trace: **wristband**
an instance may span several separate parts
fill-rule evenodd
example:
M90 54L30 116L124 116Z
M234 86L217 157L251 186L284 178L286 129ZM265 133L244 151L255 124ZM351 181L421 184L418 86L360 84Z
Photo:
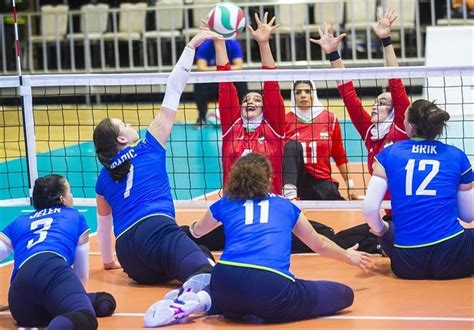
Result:
M381 40L384 48L385 47L389 47L387 46L392 45L391 37L389 36L385 38L382 38Z
M332 52L326 55L328 55L328 58L331 62L340 59L340 56L337 50Z

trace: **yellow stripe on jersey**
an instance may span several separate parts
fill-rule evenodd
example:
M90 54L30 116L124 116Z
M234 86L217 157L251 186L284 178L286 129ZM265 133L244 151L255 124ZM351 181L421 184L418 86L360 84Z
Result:
M438 240L434 242L427 243L418 245L409 246L394 244L395 247L400 248L406 248L408 249L413 248L417 248L430 246L435 245L442 242L446 241L459 235L463 233L464 231L464 229L461 230L461 231L445 238Z
M288 275L277 270L270 268L262 266L244 263L234 262L220 260L216 263L219 263L225 265L240 267L257 269L272 272L288 279L293 282L295 282L295 279Z

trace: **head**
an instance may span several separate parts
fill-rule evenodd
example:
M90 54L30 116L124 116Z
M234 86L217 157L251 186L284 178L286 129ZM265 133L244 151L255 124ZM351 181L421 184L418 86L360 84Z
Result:
M69 183L64 176L53 174L47 176L41 177L35 180L32 199L33 199L33 205L36 210L52 207L62 206L73 207L73 199Z
M409 137L418 137L433 140L442 134L443 130L446 126L446 122L449 120L450 116L447 112L441 109L433 102L421 99L414 102L410 105L405 113L405 117L404 124L406 132Z
M241 117L249 121L251 121L259 117L263 110L263 96L258 92L252 91L247 93L243 99L241 105Z
M120 180L129 172L130 164L128 161L113 169L110 169L110 165L114 156L123 149L129 145L138 141L139 137L137 131L128 124L119 119L113 118L114 119L108 118L102 120L94 130L93 139L97 156L102 165L107 168L115 180Z
M314 91L313 89L313 85L311 81L296 81L293 86L294 90L294 94L295 104L299 109L304 110L308 110L312 108L313 102L313 95Z
M374 124L384 122L388 117L393 108L392 98L390 92L386 92L381 94L376 98L374 103L372 107L371 119L371 123Z
M230 174L230 176L225 188L225 193L229 199L236 199L240 200L253 199L263 199L270 192L272 169L271 171L271 166L266 156L255 153L249 153L236 161L232 167Z

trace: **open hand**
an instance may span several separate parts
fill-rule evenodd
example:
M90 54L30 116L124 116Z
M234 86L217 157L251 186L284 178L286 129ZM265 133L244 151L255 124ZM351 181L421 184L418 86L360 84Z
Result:
M256 12L255 14L255 19L257 24L257 28L255 31L250 24L247 27L253 38L259 43L264 43L269 41L271 34L280 24L274 24L277 17L273 17L268 23L268 12L265 12L262 22Z
M211 31L207 28L205 27L201 27L199 31L189 42L187 46L193 49L195 49L200 45L206 40L208 39L219 40L223 40L222 36L216 33Z
M359 245L358 243L345 251L347 252L349 259L349 264L353 265L354 266L360 267L363 271L368 272L374 265L370 254L365 252L360 251L356 251L359 246Z
M327 54L329 54L337 50L341 41L346 37L346 34L344 33L336 37L334 35L334 23L330 22L324 22L324 34L319 28L320 39L310 39L311 42L320 45L323 51Z
M385 13L379 16L378 18L378 22L372 25L374 31L377 36L381 39L385 38L389 36L391 31L391 26L392 24L397 18L393 9L388 8L385 12Z

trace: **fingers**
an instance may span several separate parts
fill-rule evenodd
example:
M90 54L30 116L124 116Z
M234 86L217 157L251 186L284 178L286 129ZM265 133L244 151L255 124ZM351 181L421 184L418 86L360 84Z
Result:
M264 14L263 23L266 24L267 24L268 18L268 12L265 12Z
M350 250L356 251L358 249L359 245L357 242L355 245L347 249Z
M259 18L258 13L255 13L254 15L256 23L257 23L257 26L261 25L262 23Z
M272 26L271 30L272 32L280 26L282 24L277 24L273 26Z
M337 37L338 42L339 41L343 41L341 40L344 39L346 36L346 34L344 33L340 35Z
M320 39L316 39L310 38L310 40L309 38L310 42L317 44L321 46L321 44Z
M208 27L208 21L209 23L208 19L203 19L205 18L201 19L201 27Z
M276 17L275 16L270 20L271 21L267 23L271 26L275 23Z
M255 31L251 25L249 23L247 26L248 31L253 35L255 32Z

